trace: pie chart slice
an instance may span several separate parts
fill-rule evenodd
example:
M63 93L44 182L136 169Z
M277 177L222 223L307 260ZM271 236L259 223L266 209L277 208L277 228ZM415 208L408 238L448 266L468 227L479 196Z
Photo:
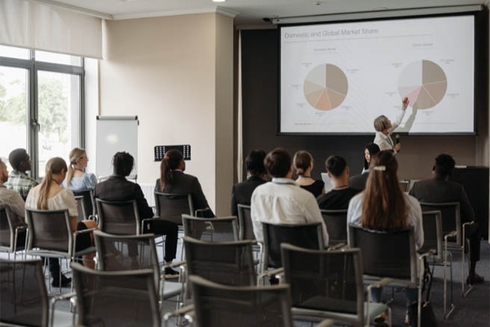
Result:
M306 76L303 86L303 91L306 99L311 106L318 110L325 111L334 109L341 105L348 93L348 81L344 72L337 66L330 64L323 64L313 68Z
M430 109L437 105L445 96L447 88L447 78L445 73L439 65L429 60L421 60L410 64L404 69L400 75L398 85L398 91L401 97L401 98L408 97L411 106L417 105L418 109Z

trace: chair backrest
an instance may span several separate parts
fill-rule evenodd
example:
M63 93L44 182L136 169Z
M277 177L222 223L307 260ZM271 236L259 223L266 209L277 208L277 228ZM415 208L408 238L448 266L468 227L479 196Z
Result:
M78 212L77 221L80 222L87 219L87 214L85 206L85 204L83 196L79 195L75 196L74 197L77 202L77 206Z
M156 250L154 238L154 234L132 235L117 235L109 234L99 231L94 231L95 242L96 246L99 266L99 270L104 271L122 271L131 270L152 269L154 273L155 284L158 288L160 284L160 267Z
M231 286L251 286L256 285L257 278L252 253L252 241L248 240L231 242L204 242L186 236L183 238L186 258L187 271L189 275L196 275L204 278L210 281Z
M403 180L399 181L400 186L403 192L405 192L405 193L409 192L410 188L410 181L408 180Z
M226 326L243 327L247 326L268 327L293 327L291 308L289 285L279 285L259 287L250 286L246 287L235 287L222 285L211 282L197 276L190 276L194 298L194 307L196 322L198 327L211 326Z
M322 217L326 225L329 237L329 245L333 246L342 243L347 243L347 208L342 210L321 210Z
M48 323L49 309L48 298L41 260L28 260L24 261L20 260L13 261L1 259L0 264L0 322L16 325L29 326L40 326L47 327Z
M82 189L84 190L73 191L75 198L76 198L80 196L84 199L79 201L79 207L81 202L83 204L85 212L84 219L89 219L89 217L95 214L95 206L93 194L93 190L91 189Z
M256 240L255 235L253 229L253 225L251 217L251 207L248 205L238 204L238 214L239 236L239 240Z
M107 201L95 198L99 222L99 227L101 231L112 234L121 235L129 235L140 234L141 228L140 221L136 200L128 201Z
M28 226L28 233L27 251L31 250L34 248L39 248L45 250L55 251L59 254L66 255L71 255L73 244L73 236L71 231L69 214L67 209L63 210L38 210L26 208L26 219Z
M182 213L182 220L184 231L184 235L199 240L213 242L223 242L238 241L238 234L237 217L233 216L229 217L205 218L201 218L188 215Z
M271 224L262 222L264 239L264 256L263 271L269 267L273 267L275 268L282 267L281 252L281 243L288 243L297 246L310 249L323 249L324 243L321 223L295 224Z
M305 309L328 311L339 313L357 315L358 325L362 325L364 314L364 294L362 260L361 252L358 248L334 251L305 249L283 243L281 246L285 280L291 286L292 306Z
M420 202L421 207L423 212L426 211L432 211L436 210L441 212L442 220L442 232L444 236L452 232L456 231L457 233L456 239L451 243L456 243L456 245L461 246L462 244L462 228L460 212L460 203L458 202L436 203Z
M444 261L443 254L443 245L442 222L442 216L440 211L426 211L422 213L422 217L424 236L424 243L421 249L419 249L419 253L426 253L432 251L434 257L437 263L441 263Z
M14 239L14 229L12 221L12 217L11 212L9 206L4 204L0 204L0 249L9 251L9 252L13 251Z
M364 274L379 277L389 277L398 279L409 280L414 283L417 283L417 263L413 227L408 228L396 231L378 231L366 229L354 224L349 224L349 248L360 248L362 252L362 256L363 270Z
M161 218L171 221L179 225L182 225L182 214L186 214L194 216L194 209L193 202L191 194L175 194L158 192L154 192L155 197L156 215Z
M149 269L110 272L88 269L76 263L71 263L78 306L78 324L85 326L160 326L160 315L153 270Z

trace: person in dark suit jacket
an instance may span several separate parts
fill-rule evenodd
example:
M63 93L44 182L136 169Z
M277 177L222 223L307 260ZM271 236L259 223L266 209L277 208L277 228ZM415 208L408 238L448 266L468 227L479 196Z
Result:
M111 201L128 201L135 200L137 204L140 219L150 218L153 217L153 211L149 206L146 200L139 184L129 181L125 178L131 173L134 163L134 158L129 153L123 152L119 152L114 155L113 160L114 174L105 181L97 184L94 189L94 197L102 200ZM175 260L177 246L178 234L178 227L175 223L161 219L154 219L147 224L145 222L144 233L153 233L157 235L166 235L165 242L165 260L167 264L171 263L174 258ZM165 268L165 278L178 278L179 273L170 268ZM137 251L137 249L130 249L130 251Z
M160 171L160 178L156 180L155 190L159 192L177 194L192 194L193 205L195 210L200 210L201 217L211 218L215 216L209 206L198 179L194 176L190 175L184 173L186 165L181 152L177 150L173 149L166 152L164 157L161 162Z
M264 160L266 156L266 152L262 150L252 150L247 157L245 161L246 168L249 175L248 179L243 182L235 184L232 188L231 209L231 214L234 216L238 216L238 204L246 205L250 205L252 194L256 187L267 182L265 179L266 174L266 170L264 166Z
M366 186L367 179L369 175L369 168L371 157L380 152L380 149L378 145L374 143L369 143L371 144L366 145L364 149L364 166L361 174L350 177L348 182L349 186L355 189L364 190Z
M448 180L455 166L455 161L449 154L441 154L435 158L435 164L433 167L434 178L416 182L411 189L410 194L422 202L442 203L447 202L459 202L461 213L461 223L469 222L473 222L475 218L474 211L470 203L467 195L462 185ZM478 224L475 222L467 227L466 232L466 236L470 242L470 258L469 275L467 279L467 284L475 284L482 283L484 278L475 273L476 262L480 260L480 249L481 233Z

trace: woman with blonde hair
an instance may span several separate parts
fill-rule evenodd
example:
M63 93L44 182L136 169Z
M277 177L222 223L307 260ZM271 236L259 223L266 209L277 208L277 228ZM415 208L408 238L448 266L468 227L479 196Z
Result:
M423 246L424 238L422 219L422 212L419 202L413 197L403 192L401 188L397 174L398 168L398 164L394 155L389 151L382 151L371 157L370 167L370 171L365 190L351 199L348 209L347 218L348 223L356 224L368 229L382 231L394 231L404 229L413 225L416 249L417 251ZM407 307L417 300L418 294L416 288L406 288ZM374 302L381 302L382 288L373 288L371 294L372 298Z
M305 151L299 151L295 153L293 160L293 164L296 174L298 177L295 182L302 188L308 191L313 194L315 198L326 192L324 191L324 182L321 180L314 180L311 176L311 172L313 168L313 157L309 152Z
M89 160L85 150L77 147L70 152L69 156L70 164L69 164L66 178L62 185L67 188L73 191L78 191L86 189L93 189L97 183L97 179L95 175L91 173L86 173L85 169Z
M56 157L49 160L46 165L45 176L40 184L30 191L26 200L26 208L41 210L59 210L68 209L70 220L71 232L93 228L99 229L95 221L87 220L77 223L78 210L77 209L77 204L72 191L61 187L61 185L67 174L67 166L65 160L59 157ZM77 252L94 245L93 233L77 234L76 247ZM66 278L59 281L59 264L57 259L50 260L50 268L53 279L53 286L57 286L61 283L64 287L69 283ZM84 261L84 265L93 269L94 265L93 259L96 254L88 254L83 256ZM56 263L58 263L58 267L56 270Z

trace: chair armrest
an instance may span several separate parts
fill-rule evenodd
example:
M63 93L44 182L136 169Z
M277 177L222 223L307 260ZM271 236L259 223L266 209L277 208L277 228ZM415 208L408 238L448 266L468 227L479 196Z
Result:
M75 232L72 233L76 236L77 234L81 234L95 231L96 230L98 229L96 228L88 228L86 229L78 231L77 229Z
M266 271L258 275L258 284L260 284L260 281L264 279L266 277L276 277L279 279L279 283L282 284L282 280L284 279L284 268L280 267L282 268L273 269L273 270Z
M371 301L371 289L374 288L378 288L383 287L393 282L394 280L391 278L384 278L379 281L375 283L368 285L367 289L367 293L368 297L367 302L370 303Z
M444 238L447 239L449 237L453 237L457 236L457 231L451 231L451 232L445 235Z
M54 318L55 306L58 301L63 300L68 300L68 298L71 302L74 298L76 300L76 292L72 292L68 293L54 296L50 299L50 311L49 315L50 319L49 325L52 327L54 326ZM72 323L74 323L76 309L75 311L74 309L73 314ZM74 301L73 300L74 305L76 305L76 301Z
M320 322L320 323L315 326L317 327L330 327L334 325L335 321L331 319L327 319Z
M184 266L186 265L186 261L180 261L178 262L167 264L164 265L164 268L172 268Z
M185 316L192 324L193 320L193 316L190 314L194 311L194 307L193 305L189 305L180 309L170 312L166 313L164 316L164 326L168 326L168 320L172 317Z
M338 250L343 248L348 245L345 243L340 243L333 246L329 247L328 247L327 251L336 250Z

